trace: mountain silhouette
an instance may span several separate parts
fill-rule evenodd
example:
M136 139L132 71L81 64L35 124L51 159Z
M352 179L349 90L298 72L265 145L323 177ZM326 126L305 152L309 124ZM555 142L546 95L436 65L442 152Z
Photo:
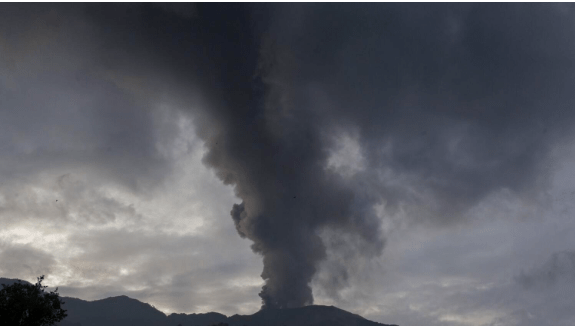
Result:
M336 307L315 305L298 308L282 309L269 309L261 310L252 315L234 315L230 317L214 312L199 314L179 314L173 313L167 316L149 304L122 295L94 301L87 301L76 298L61 297L64 302L64 307L68 315L58 326L175 326L179 325L186 326L207 326L225 322L230 326L379 326L396 326L374 322ZM17 279L0 278L0 284L10 285L18 281ZM22 280L23 283L31 283Z
M269 309L261 310L252 315L235 315L228 318L225 322L232 326L241 326L245 325L252 326L301 326L394 326L398 325L388 325L370 321L360 316L332 306L312 305L298 308L276 309Z

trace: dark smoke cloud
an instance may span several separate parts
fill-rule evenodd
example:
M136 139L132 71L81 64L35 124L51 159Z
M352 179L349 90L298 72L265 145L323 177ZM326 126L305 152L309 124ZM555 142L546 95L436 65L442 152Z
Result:
M357 254L379 255L384 243L373 206L384 201L389 215L404 209L410 219L440 224L453 223L489 194L507 188L526 200L535 199L547 182L546 176L552 167L547 154L556 142L570 135L574 115L570 109L573 102L573 16L563 8L535 5L297 5L277 6L270 9L271 24L261 38L263 72L254 78L251 73L223 95L230 101L222 108L221 131L207 141L210 147L204 162L214 167L223 181L234 185L242 204L233 207L232 216L240 235L254 241L253 250L263 256L265 286L261 294L265 307L289 307L310 304L313 298L309 284L322 260L326 258L326 242L318 234L325 228L356 235L364 241L348 242ZM338 145L334 141L341 132L358 133L358 142L367 165L365 169L346 179L326 167L330 150ZM261 77L266 94L263 102L246 98ZM343 283L337 279L332 282L336 287Z
M569 131L573 120L572 103L573 62L569 56L573 51L571 16L552 6L484 5L424 5L420 6L396 5L385 6L361 5L351 6L305 6L299 13L298 23L288 27L280 19L273 39L279 56L288 62L285 69L274 74L275 83L286 89L291 102L303 103L310 110L323 110L331 121L359 129L364 154L370 168L377 170L389 169L396 175L414 177L418 188L428 190L436 202L437 218L447 219L475 204L490 192L504 187L520 193L533 189L546 166L545 158L551 144ZM406 201L406 194L387 197L388 205ZM375 187L388 188L378 180Z
M573 121L573 28L572 14L563 8L546 5L297 5L279 6L271 8L271 25L262 38L262 78L266 92L264 104L232 96L222 131L211 142L205 162L215 168L224 182L233 184L243 203L232 208L232 216L240 235L254 241L253 250L263 255L266 284L261 294L265 306L286 307L310 304L313 299L309 285L320 261L326 258L326 242L318 234L324 227L358 235L363 241L348 244L360 254L379 255L384 243L373 208L376 203L385 202L389 214L403 208L411 219L440 224L453 223L489 194L506 188L526 200L535 199L546 184L551 165L548 154L553 145L570 134ZM367 167L346 180L326 168L334 140L341 131L356 133ZM243 82L249 86L257 83L246 78Z
M201 4L179 7L149 4L89 5L56 7L58 12L85 20L90 59L80 79L102 89L115 100L96 111L113 124L99 123L103 139L93 147L119 143L130 161L156 162L151 137L146 133L149 116L137 114L122 91L138 89L139 99L170 101L188 109L208 150L203 160L225 184L232 185L242 202L232 208L231 214L239 235L253 241L252 249L263 257L265 286L260 294L264 307L288 308L314 303L310 282L326 258L337 272L324 286L336 289L345 286L350 264L381 255L385 242L380 225L381 219L400 216L410 221L441 225L461 222L465 213L489 195L505 189L526 200L534 200L545 189L552 166L548 155L553 146L570 138L574 121L573 98L575 35L572 7L534 4L330 4L281 5ZM342 139L350 139L358 164L353 167L341 157ZM140 173L168 169L160 164L140 165ZM107 76L107 84L84 76ZM119 132L126 123L133 131ZM384 205L383 213L376 211L375 205Z

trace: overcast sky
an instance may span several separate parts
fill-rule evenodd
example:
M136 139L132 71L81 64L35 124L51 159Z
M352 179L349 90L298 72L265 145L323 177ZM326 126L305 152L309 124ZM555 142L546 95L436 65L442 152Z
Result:
M402 325L498 326L575 325L575 134L575 7L567 4L372 4L202 5L180 4L0 4L0 276L35 281L37 276L46 275L45 285L58 286L61 295L93 300L124 294L150 304L164 312L250 314L263 307L294 307L310 304L334 305L378 322Z

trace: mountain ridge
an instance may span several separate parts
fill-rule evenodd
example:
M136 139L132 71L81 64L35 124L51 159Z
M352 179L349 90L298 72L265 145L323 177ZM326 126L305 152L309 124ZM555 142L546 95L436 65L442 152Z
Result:
M64 307L68 315L58 326L124 326L128 325L139 326L206 326L223 323L233 326L345 326L398 326L384 324L368 320L361 316L333 306L312 305L298 308L274 309L267 309L261 310L251 315L242 315L236 314L229 317L223 314L215 312L201 313L197 314L173 313L167 315L149 304L123 295L91 301L69 297L61 297L64 302ZM19 280L15 279L0 278L0 284L11 285ZM24 283L31 284L26 281L20 280Z

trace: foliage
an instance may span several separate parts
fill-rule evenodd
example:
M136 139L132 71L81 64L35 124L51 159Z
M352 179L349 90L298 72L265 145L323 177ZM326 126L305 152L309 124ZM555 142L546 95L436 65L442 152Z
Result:
M37 278L38 282L33 285L20 282L20 281L9 286L2 284L2 290L0 290L0 321L2 321L2 325L17 326L52 326L54 323L59 322L67 316L66 311L61 308L63 303L57 293L58 289L52 292L45 292L44 289L48 287L41 284L44 278L43 274L41 277Z

